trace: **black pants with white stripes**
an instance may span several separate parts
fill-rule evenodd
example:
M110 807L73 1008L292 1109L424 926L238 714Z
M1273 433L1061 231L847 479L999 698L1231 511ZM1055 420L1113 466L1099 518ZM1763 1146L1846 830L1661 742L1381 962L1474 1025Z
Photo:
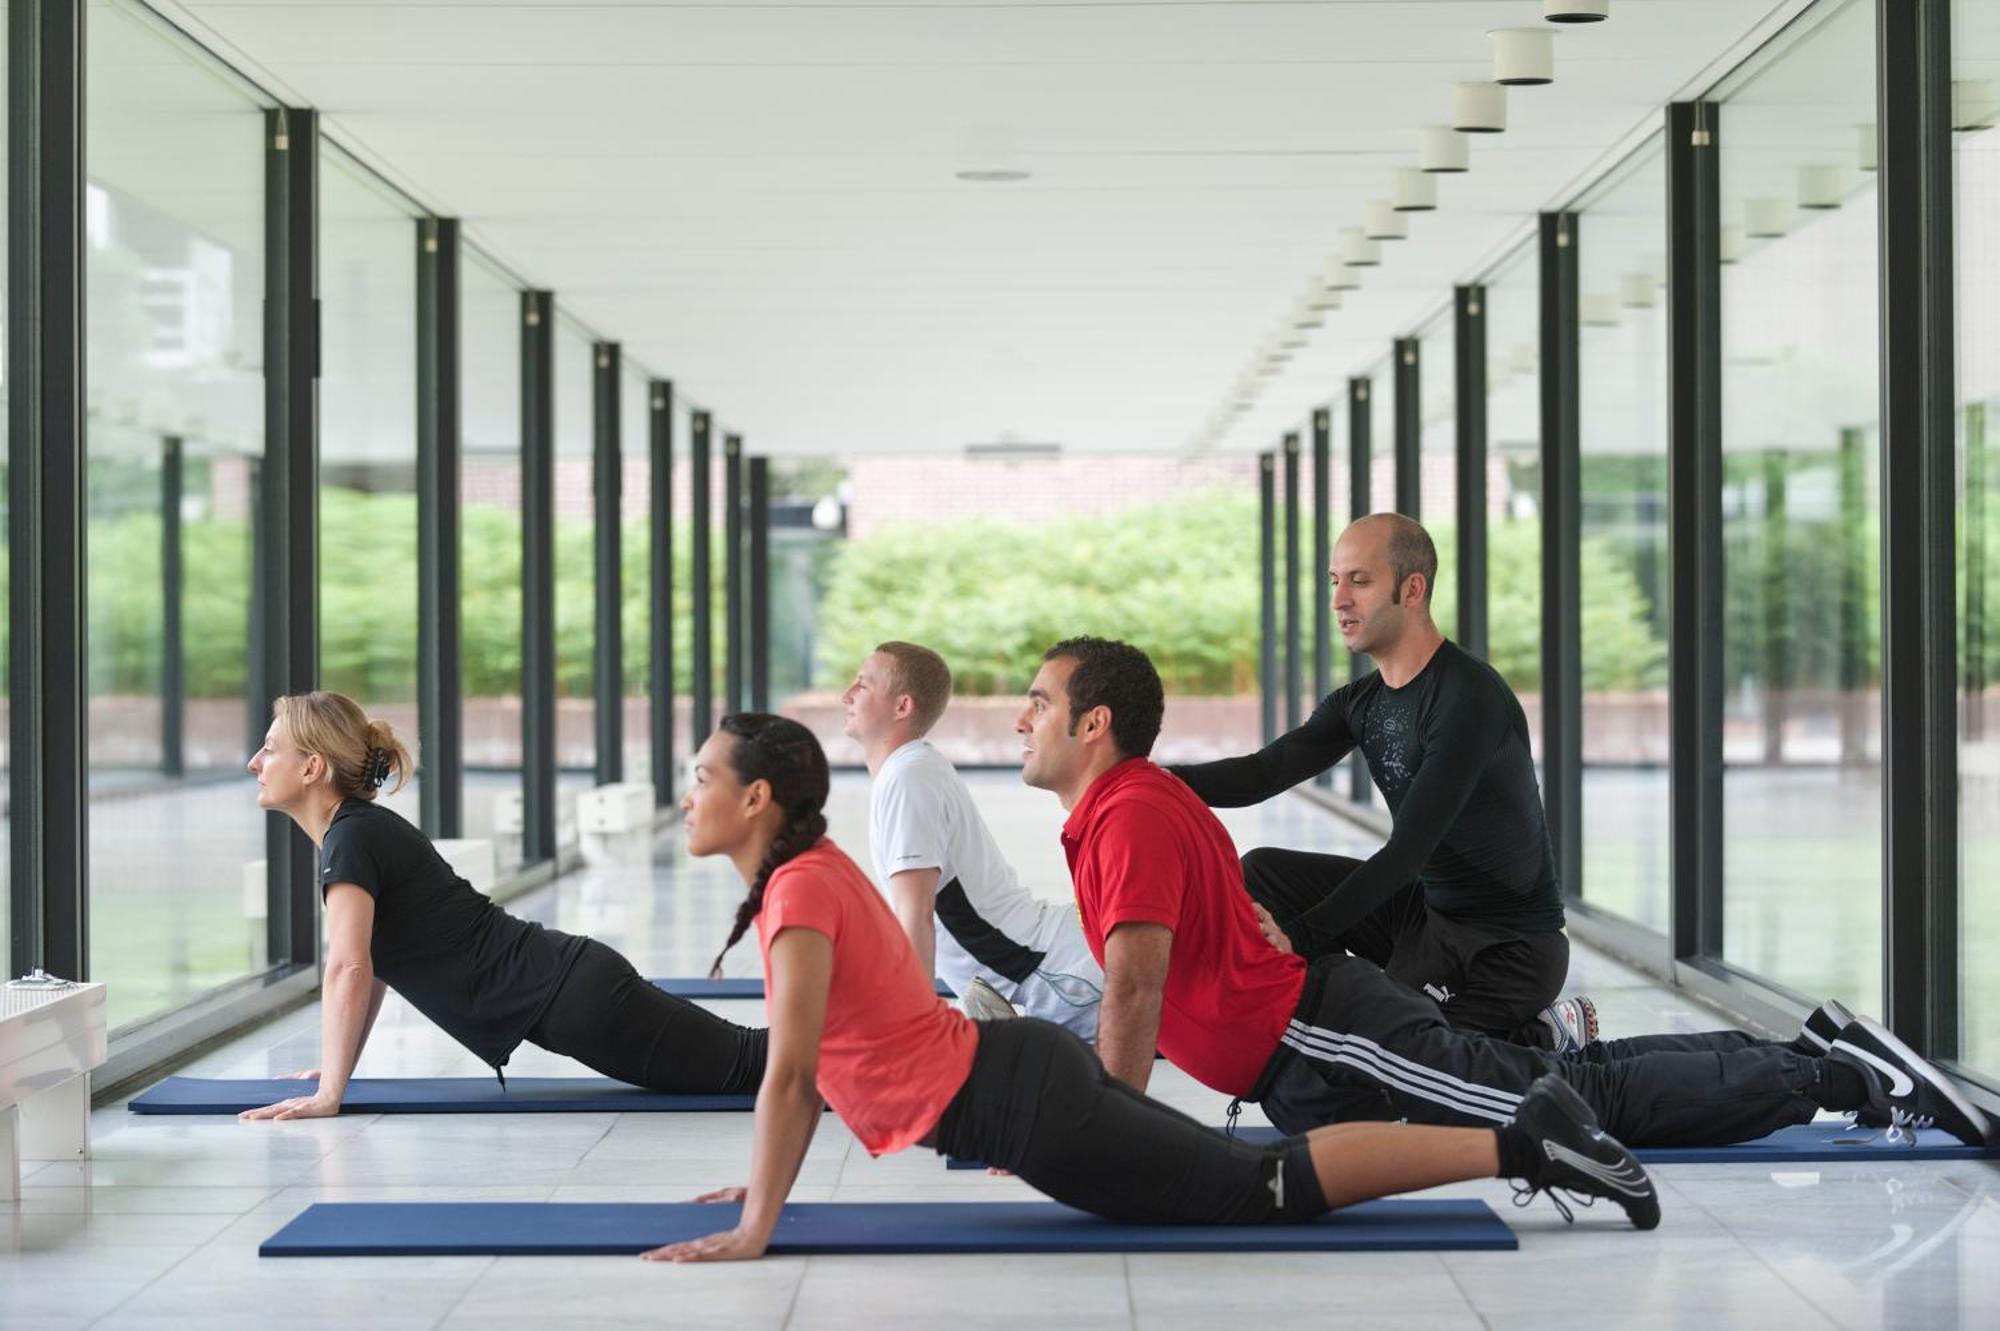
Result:
M1297 1133L1331 1122L1385 1119L1458 1126L1493 1126L1510 1119L1523 1093L1540 1076L1557 1072L1591 1105L1605 1130L1629 1146L1719 1145L1754 1139L1813 1118L1818 1106L1806 1093L1819 1080L1819 1060L1735 1030L1596 1042L1568 1056L1516 1045L1450 1027L1432 1000L1395 982L1376 966L1358 957L1336 956L1314 962L1288 1030L1251 1096L1284 1133Z
M1031 1018L978 1023L979 1044L970 1074L926 1141L940 1153L1004 1167L1053 1199L1113 1220L1140 1223L1243 1224L1298 1222L1311 1219L1328 1210L1303 1135L1263 1147L1226 1136L1110 1076L1089 1046L1062 1027Z
M1346 953L1366 958L1407 986L1432 996L1451 1025L1538 1048L1552 1047L1554 1034L1538 1017L1560 995L1569 967L1569 940L1560 929L1524 933L1503 923L1447 917L1429 910L1422 886L1413 882L1305 958ZM1324 902L1363 862L1349 857L1262 846L1242 855L1245 890L1283 926Z

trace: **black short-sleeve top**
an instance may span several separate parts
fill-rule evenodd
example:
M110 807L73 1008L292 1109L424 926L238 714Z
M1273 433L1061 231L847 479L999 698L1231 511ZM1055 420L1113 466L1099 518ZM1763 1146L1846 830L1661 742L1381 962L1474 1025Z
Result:
M321 845L319 874L322 896L334 884L350 883L369 893L376 903L370 956L375 974L441 1028L494 1068L502 1067L545 1009L586 940L510 916L458 875L417 828L392 811L366 801L348 800L336 811Z

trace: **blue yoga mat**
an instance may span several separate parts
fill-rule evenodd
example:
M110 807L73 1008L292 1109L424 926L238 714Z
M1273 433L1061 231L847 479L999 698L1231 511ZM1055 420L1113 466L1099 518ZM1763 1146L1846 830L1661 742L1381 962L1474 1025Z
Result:
M765 995L763 979L756 977L713 979L705 977L654 977L648 982L676 996L692 1000L754 999L762 1000ZM951 998L956 994L940 979L936 984L936 990L940 997Z
M1824 1121L1786 1127L1758 1140L1720 1146L1634 1148L1635 1156L1646 1164L1723 1163L1809 1163L2000 1159L2000 1145L1969 1147L1939 1128L1919 1129L1915 1145L1888 1142L1877 1129L1858 1128L1843 1121ZM1253 1126L1238 1129L1236 1136L1248 1142L1265 1145L1282 1139L1276 1128ZM957 1170L984 1169L984 1164L949 1157L946 1167Z
M1354 1206L1307 1224L1246 1226L1140 1225L1113 1223L1052 1202L970 1203L804 1203L785 1206L770 1251L787 1254L980 1252L984 1253L1218 1251L1513 1250L1518 1246L1509 1228L1480 1201L1386 1200ZM260 1245L259 1256L627 1255L730 1228L740 1212L735 1205L619 1203L317 1203Z
M754 1095L680 1095L646 1090L607 1078L510 1078L504 1091L493 1077L414 1079L356 1079L349 1082L342 1104L342 1113L495 1113L748 1111L754 1109ZM222 1080L170 1077L132 1100L128 1107L134 1113L164 1115L234 1114L312 1092L317 1083L297 1080Z

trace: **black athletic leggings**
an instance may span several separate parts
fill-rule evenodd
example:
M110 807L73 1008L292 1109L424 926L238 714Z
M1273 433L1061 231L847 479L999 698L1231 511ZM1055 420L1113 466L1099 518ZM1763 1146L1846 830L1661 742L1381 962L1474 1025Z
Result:
M761 1082L768 1050L768 1030L735 1025L646 981L620 953L595 939L584 939L582 951L526 1038L540 1047L573 1058L606 1076L652 1090L685 1094L756 1093Z
M1057 1201L1121 1222L1241 1224L1307 1221L1327 1210L1303 1135L1263 1148L1226 1137L1110 1076L1087 1045L1063 1028L1036 1019L978 1023L979 1044L969 1079L945 1110L928 1142L941 1154L1002 1166Z

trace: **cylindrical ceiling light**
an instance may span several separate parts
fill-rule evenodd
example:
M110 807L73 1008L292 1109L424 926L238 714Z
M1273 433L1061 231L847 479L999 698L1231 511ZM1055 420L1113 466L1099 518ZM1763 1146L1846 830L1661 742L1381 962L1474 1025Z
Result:
M1432 173L1460 173L1469 170L1469 143L1449 126L1433 125L1419 129L1419 170Z
M1359 290L1362 286L1360 275L1341 259L1331 259L1326 266L1325 283L1328 289L1341 292Z
M1992 127L2000 116L2000 80L1961 80L1952 82L1952 129L1959 131L1974 131Z
M1407 220L1396 211L1389 200L1369 200L1364 207L1364 236L1371 241L1406 239L1408 234Z
M1554 82L1554 33L1547 28L1505 28L1488 31L1493 46L1495 84L1514 86L1534 86Z
M1743 239L1743 227L1726 224L1720 227L1719 238L1719 261L1723 264L1735 264L1741 256Z
M1434 177L1416 168L1396 168L1392 190L1392 204L1395 211L1402 212L1430 211L1437 207L1437 191Z
M1761 239L1781 238L1788 233L1788 210L1784 199L1761 197L1746 200L1744 206L1744 230L1747 237Z
M1499 84L1488 82L1463 82L1455 84L1453 130L1462 133L1499 133L1506 129L1506 89Z
M1874 172L1878 170L1878 137L1877 126L1873 124L1866 124L1857 127L1857 158L1858 168L1864 172Z
M1618 301L1610 295L1593 294L1582 296L1579 303L1579 315L1582 325L1590 327L1616 327L1620 321Z
M1342 229L1342 262L1349 267L1363 267L1379 265L1379 246L1365 235L1361 228L1351 227Z
M1334 287L1326 283L1316 283L1310 298L1311 309L1323 313L1339 310L1342 303L1342 289Z
M1798 206L1803 209L1821 211L1840 208L1842 200L1842 182L1839 170L1836 166L1824 164L1805 164L1800 166L1798 176Z
M1631 273L1621 278L1620 291L1621 304L1626 308L1641 309L1653 309L1655 286L1653 276L1648 273Z
M1544 16L1547 21L1557 23L1588 23L1601 21L1609 16L1609 0L1544 0Z
M1325 326L1321 309L1315 304L1319 293L1318 284L1314 283L1313 287L1302 293L1295 303L1289 316L1289 322L1294 330L1315 330Z

